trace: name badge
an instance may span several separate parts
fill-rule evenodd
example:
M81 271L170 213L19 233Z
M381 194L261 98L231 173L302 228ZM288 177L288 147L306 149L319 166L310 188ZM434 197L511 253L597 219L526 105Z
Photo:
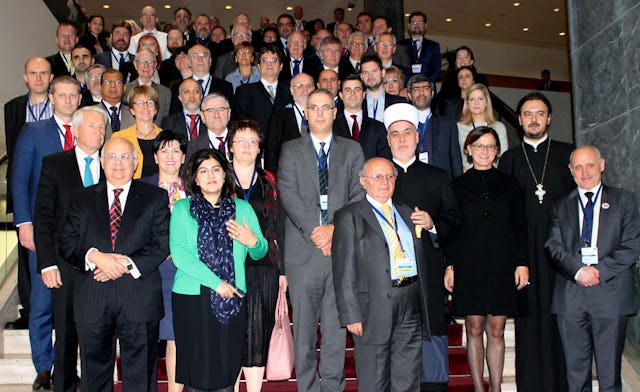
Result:
M417 275L416 265L414 259L406 257L404 258L400 258L396 260L397 272L398 278L401 276L405 277L409 277Z
M598 251L597 247L584 247L582 248L581 249L581 253L582 263L586 265L594 265L598 264Z
M320 195L320 206L321 210L325 211L328 210L328 195L324 194L325 195Z
M422 72L422 64L418 63L419 64L412 64L411 66L412 70L412 73L417 74Z
M429 159L428 152L424 151L426 152L423 152L419 153L418 159L422 162L427 164L429 163Z

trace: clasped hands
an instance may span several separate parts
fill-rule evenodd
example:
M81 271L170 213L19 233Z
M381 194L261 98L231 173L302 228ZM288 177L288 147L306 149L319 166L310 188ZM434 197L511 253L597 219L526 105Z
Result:
M322 225L315 227L311 234L310 238L316 247L321 251L324 256L331 256L332 237L334 230L334 224L328 224L326 225Z
M599 270L593 266L589 265L581 268L578 273L576 279L577 283L585 287L589 287L594 286L600 284L599 274L600 274Z
M129 260L127 256L125 255L114 253L106 253L98 251L92 251L88 257L90 262L96 265L93 278L97 281L102 282L106 282L110 280L115 280L119 278L123 275L129 273L129 267L128 269Z

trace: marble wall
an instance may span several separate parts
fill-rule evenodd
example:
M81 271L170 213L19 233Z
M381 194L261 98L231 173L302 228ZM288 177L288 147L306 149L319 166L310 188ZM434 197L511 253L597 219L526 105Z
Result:
M570 43L573 83L573 107L576 144L581 145L588 144L597 146L607 161L605 176L606 183L635 191L640 196L640 121L640 3L636 0L568 0ZM628 338L636 347L640 349L640 317L636 316L629 321ZM636 266L636 296L640 297L640 262Z

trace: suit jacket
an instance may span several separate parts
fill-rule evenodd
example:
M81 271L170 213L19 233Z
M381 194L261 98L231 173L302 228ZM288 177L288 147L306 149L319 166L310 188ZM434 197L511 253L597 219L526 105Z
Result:
M310 136L306 135L283 144L280 158L277 183L281 204L286 215L285 224L285 264L302 265L312 260L325 260L323 256L310 239L313 229L320 225L320 190L316 152ZM364 158L361 149L356 142L334 135L330 147L328 175L328 215L329 223L333 222L333 214L345 205L363 198L365 193L359 182L359 172L364 165Z
M209 136L208 130L206 129L200 133L197 138L190 141L187 146L187 152L185 158L185 162L188 162L192 155L196 152L205 149L213 149ZM225 152L228 153L228 143L225 146Z
M322 64L318 59L317 56L305 56L303 53L303 61L301 64L302 67L300 71L308 74L313 77L316 84L320 73L323 69ZM280 80L290 80L292 77L292 73L291 62L290 57L287 57L283 65L283 68L280 74Z
M574 190L554 202L551 214L549 237L545 245L551 262L558 270L555 283L551 311L556 314L574 314L582 309L594 314L613 315L628 315L638 313L638 304L634 294L634 285L635 265L640 253L640 219L636 197L633 193L622 189L603 185L600 204L599 226L597 239L598 257L598 264L594 265L600 273L600 283L592 287L583 287L573 279L577 271L585 265L581 263L580 245L581 229L579 225L579 197L578 190Z
M155 119L156 122L158 122L169 114L171 105L172 95L171 91L165 86L160 84L152 83L152 87L157 90L159 101L159 105ZM126 84L126 91L128 92L135 87L139 85L137 78ZM123 102L129 106L129 102L123 99Z
M453 177L457 177L463 174L461 151L458 140L458 135L457 124L452 118L445 116L434 116L431 117L431 129L433 133L433 148L432 157L430 157L430 164L445 170Z
M125 129L130 127L135 124L135 118L131 112L129 106L125 103L121 101L120 110L120 130ZM108 107L109 104L107 104L106 101L104 106L101 102L97 103L93 103L93 105L99 105L103 109L110 115L111 112ZM105 135L105 140L108 140L111 136L111 127L109 126Z
M335 216L335 227L332 254L333 280L340 323L342 327L362 321L364 334L357 339L363 344L383 344L389 341L393 328L392 290L388 244L382 229L368 201L364 199L348 205L337 212ZM409 228L412 234L418 273L423 337L430 339L429 325L426 262L422 248L422 242L417 238L410 217L413 210L404 204L393 202L394 205Z
M264 168L273 173L277 173L278 167L278 163L281 152L282 146L285 142L295 139L301 136L302 131L298 126L294 108L288 106L283 109L275 112L271 115L265 136L264 159ZM309 133L305 127L304 133Z
M273 112L283 109L291 100L289 83L279 80L276 90L275 100L272 104L268 92L261 81L240 86L236 89L237 113L239 118L251 118L257 121L263 130L267 129L269 118Z
M106 182L101 182L94 186L81 190L73 195L66 221L60 237L60 252L63 258L83 274L76 287L74 298L75 320L81 322L98 322L110 306L116 305L121 308L126 318L133 322L146 322L158 320L164 315L161 287L162 283L158 267L169 254L169 218L168 197L166 191L156 186L133 180L124 208L115 248L112 248ZM93 280L93 273L85 270L85 255L91 247L103 252L114 252L129 256L141 273L140 279L134 279L129 273L116 280L103 283Z
M399 41L398 44L406 47L411 57L411 64L421 64L422 68L420 73L426 76L434 83L437 81L440 75L441 67L441 55L439 43L425 38L423 36L420 55L417 59L411 38L404 39Z
M53 153L63 151L63 147L59 135L60 131L53 117L52 118L32 123L26 123L16 143L14 164L12 170L12 189L14 204L14 225L26 222L33 222L33 216L43 157Z
M211 73L210 75L211 79L209 89L209 93L216 92L225 96L229 102L231 108L235 108L235 99L233 86L225 80L215 77ZM179 99L179 89L181 82L179 82L172 85L170 90L171 98L169 113L181 113L183 109L182 104ZM207 96L204 93L203 91L203 96ZM232 116L233 118L233 111Z
M363 150L365 161L374 157L382 157L391 160L392 157L389 145L386 137L387 133L383 123L367 117L363 115L362 123L360 127L360 132L359 143ZM347 120L343 111L338 114L333 124L333 134L347 138L351 139L351 129L349 128Z
M188 125L184 114L181 110L180 112L170 114L162 119L161 125L160 127L164 130L172 130L176 134L180 136L185 140L189 140L188 133ZM198 135L206 133L207 128L203 121L200 119L198 123L199 125Z
M12 212L13 210L12 183L12 170L16 143L26 121L27 103L27 95L23 95L15 98L6 103L4 107L5 138L8 158L8 164L6 176L7 180L7 213Z
M232 51L223 54L219 56L216 62L214 68L214 72L211 74L220 79L225 79L226 75L234 71L238 66L235 61L235 53Z
M34 217L34 234L38 256L38 271L56 264L61 270L68 265L62 261L59 252L59 243L57 239L64 226L71 199L71 194L84 188L76 156L76 148L70 150L48 155L43 159L42 170L38 187ZM104 178L101 168L100 179Z
M113 50L108 50L110 51L105 51L97 54L95 58L96 58L95 62L103 65L108 68L115 68L115 64L118 64L119 57L117 61L114 57ZM133 62L135 56L132 54L127 52L125 56L125 62Z
M59 51L54 54L47 57L46 56L46 60L51 64L51 68L54 78L65 75L71 76L67 68L65 61Z

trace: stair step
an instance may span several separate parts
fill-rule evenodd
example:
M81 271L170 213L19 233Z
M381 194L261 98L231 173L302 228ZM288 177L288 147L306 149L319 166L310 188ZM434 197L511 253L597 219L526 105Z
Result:
M27 384L31 385L35 377L36 373L30 354L5 354L0 356L0 366L1 384ZM21 389L15 389L16 391Z

